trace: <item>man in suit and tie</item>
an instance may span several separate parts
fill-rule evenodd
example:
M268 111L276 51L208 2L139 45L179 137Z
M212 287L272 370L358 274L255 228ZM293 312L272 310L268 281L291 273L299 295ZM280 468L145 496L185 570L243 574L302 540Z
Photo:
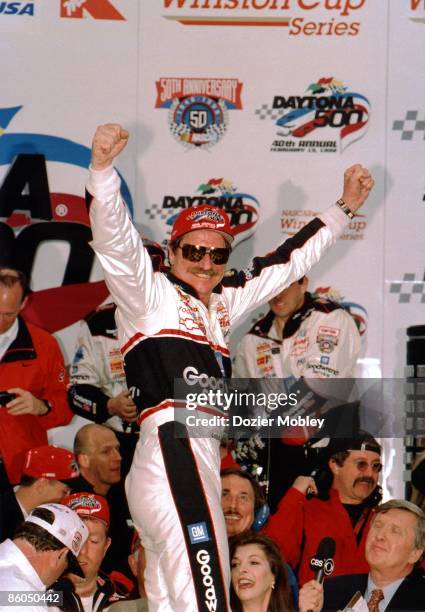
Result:
M300 593L300 609L315 612L322 610L343 610L354 595L359 592L367 603L370 612L414 612L425 612L425 572L419 566L425 552L425 514L420 508L408 501L394 499L378 506L367 537L366 546L366 559L370 567L369 574L350 574L328 579L322 586L314 580L305 584Z

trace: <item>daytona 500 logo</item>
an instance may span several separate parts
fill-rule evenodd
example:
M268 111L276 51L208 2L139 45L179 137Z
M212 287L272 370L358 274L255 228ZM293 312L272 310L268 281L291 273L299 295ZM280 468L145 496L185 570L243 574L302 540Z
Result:
M264 104L254 112L260 120L272 119L276 127L276 135L271 145L271 151L294 152L342 152L350 145L364 136L367 130L370 113L370 104L368 99L361 93L349 90L342 82L333 77L323 77L310 84L304 94L275 95L271 105Z

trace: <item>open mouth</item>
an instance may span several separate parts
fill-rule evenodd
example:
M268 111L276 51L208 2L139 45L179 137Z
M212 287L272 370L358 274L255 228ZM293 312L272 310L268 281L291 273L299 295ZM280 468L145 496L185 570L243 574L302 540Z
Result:
M253 587L255 583L253 581L246 578L243 578L238 581L238 586L240 590L248 589L249 588Z

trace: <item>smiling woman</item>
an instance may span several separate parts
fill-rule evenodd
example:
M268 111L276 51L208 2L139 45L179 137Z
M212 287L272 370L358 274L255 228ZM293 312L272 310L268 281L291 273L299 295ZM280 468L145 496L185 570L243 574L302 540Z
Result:
M237 612L289 612L295 610L285 564L277 546L271 539L266 536L248 533L232 538L230 545L230 553L232 573L231 598L232 611Z

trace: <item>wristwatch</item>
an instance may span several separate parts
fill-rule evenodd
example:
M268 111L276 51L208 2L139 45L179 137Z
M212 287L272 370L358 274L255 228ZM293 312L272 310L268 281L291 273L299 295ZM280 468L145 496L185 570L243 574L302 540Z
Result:
M355 213L352 212L343 199L339 199L336 203L347 216L351 219L355 217Z

